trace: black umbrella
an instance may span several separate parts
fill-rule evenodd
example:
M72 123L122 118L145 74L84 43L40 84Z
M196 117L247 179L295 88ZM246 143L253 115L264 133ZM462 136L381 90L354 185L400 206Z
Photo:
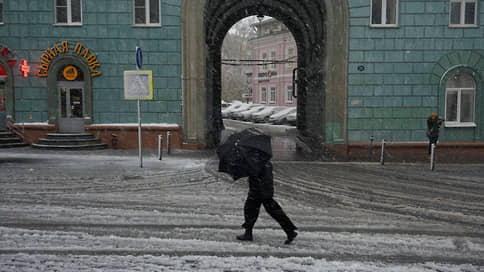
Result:
M259 130L255 128L249 128L231 135L218 147L217 152L220 160L219 165L219 171L230 174L234 180L244 177L250 176L254 176L260 173L267 161L272 158L271 137L268 135L264 134Z

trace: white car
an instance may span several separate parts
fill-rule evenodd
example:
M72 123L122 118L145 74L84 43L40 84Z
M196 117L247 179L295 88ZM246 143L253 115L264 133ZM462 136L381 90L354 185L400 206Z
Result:
M230 113L235 110L236 110L245 104L241 103L233 102L230 106L226 108L221 111L222 114L222 118L229 118Z
M250 121L251 118L253 114L257 113L263 110L264 110L265 106L261 105L260 106L256 106L248 110L237 114L236 117L237 119L245 121Z
M290 107L286 109L274 114L269 117L269 122L275 124L282 124L287 115L291 113L297 112L297 108L295 107Z
M288 108L289 107L283 106L266 106L263 110L253 114L252 113L251 120L249 120L257 123L266 122L266 123L269 122L269 117L274 114L278 112Z
M295 111L285 116L285 118L283 118L282 123L287 124L292 126L296 126L297 120L297 111Z
M252 108L256 106L258 106L261 104L245 104L243 103L236 109L232 111L228 114L228 118L235 119L235 117L238 113L243 112Z

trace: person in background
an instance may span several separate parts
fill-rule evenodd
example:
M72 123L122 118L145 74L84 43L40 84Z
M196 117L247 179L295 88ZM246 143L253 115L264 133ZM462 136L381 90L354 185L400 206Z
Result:
M426 134L429 139L428 152L429 156L431 153L432 144L437 144L438 139L439 135L439 129L442 123L443 119L439 117L437 113L432 113L428 119L427 120L427 130Z

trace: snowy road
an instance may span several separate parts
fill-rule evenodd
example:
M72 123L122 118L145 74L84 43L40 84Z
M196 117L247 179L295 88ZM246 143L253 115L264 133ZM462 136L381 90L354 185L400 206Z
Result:
M291 246L284 245L285 234L263 210L254 232L254 243L240 242L233 238L240 233L247 185L245 180L234 182L216 171L217 164L212 154L186 151L167 156L160 162L151 155L145 155L144 168L139 168L136 155L121 151L65 152L61 153L36 151L27 149L0 150L0 271L316 271L484 271L484 165L440 165L436 172L429 172L424 164L387 164L331 163L274 161L277 200L299 228L299 235Z

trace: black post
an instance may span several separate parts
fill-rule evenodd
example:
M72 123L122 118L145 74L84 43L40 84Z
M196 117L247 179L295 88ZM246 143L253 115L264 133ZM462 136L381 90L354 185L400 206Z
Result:
M374 136L370 136L369 154L369 160L370 162L373 161L373 150Z

